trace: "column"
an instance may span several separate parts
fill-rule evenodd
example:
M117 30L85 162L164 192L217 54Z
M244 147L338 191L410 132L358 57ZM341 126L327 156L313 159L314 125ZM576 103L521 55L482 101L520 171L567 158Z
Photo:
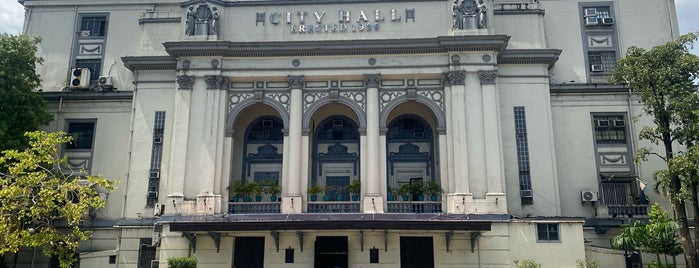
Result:
M198 176L190 175L190 179L196 178L199 191L197 195L197 214L203 214L212 215L216 213L216 208L221 208L221 195L214 193L217 172L216 167L216 163L220 161L221 155L217 154L221 145L219 138L223 130L219 128L221 124L221 99L222 89L225 89L228 82L228 78L218 75L207 75L204 80L206 87L205 91L195 89L195 93L204 103L201 108L203 110L202 117L197 119L203 127L199 128L192 124L193 130L198 134L191 136L190 144L201 144L197 150L192 151L190 162L195 163Z
M466 129L468 153L468 158L470 189L475 198L484 198L487 190L485 167L485 155L483 123L483 107L480 80L477 73L473 72L466 72Z
M171 147L170 149L171 155L169 163L169 171L167 185L168 193L165 213L170 214L174 214L180 212L182 203L184 199L184 184L186 169L187 144L189 125L189 112L191 101L191 93L194 82L194 76L180 75L176 77L177 91L175 94L175 100L174 115Z
M379 148L380 147L379 118L379 88L381 79L379 74L364 74L364 83L366 87L366 115L367 119L366 134L367 156L366 163L366 167L361 167L362 169L366 168L367 172L367 177L362 179L366 187L363 187L366 191L363 198L364 204L364 213L383 213L383 200L380 191L380 162L382 161Z
M506 204L503 179L502 151L499 109L498 92L496 84L497 71L479 71L478 75L481 83L482 91L484 134L487 187L486 199L494 203L496 212L506 213Z
M289 142L288 151L283 153L289 155L288 160L288 171L285 177L288 181L287 186L288 190L287 195L283 198L282 213L302 213L301 176L302 167L301 164L302 124L303 106L302 91L304 80L303 76L288 76L288 80L290 91L290 99L289 108L290 110L288 142Z
M466 75L465 71L451 71L444 74L445 90L445 95L447 98L447 122L446 139L447 147L445 151L448 166L447 170L449 181L449 192L447 195L447 213L467 213L467 203L472 202L470 169L467 139L466 91L465 82Z

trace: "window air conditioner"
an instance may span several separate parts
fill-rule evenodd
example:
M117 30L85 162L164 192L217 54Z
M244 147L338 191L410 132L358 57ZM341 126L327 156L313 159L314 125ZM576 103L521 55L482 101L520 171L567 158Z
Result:
M598 196L597 192L591 191L581 191L581 200L584 202L594 202L598 200Z
M533 197L533 191L531 190L520 190L520 197L525 198L529 198Z
M596 8L585 8L584 11L584 17L596 17L597 15Z
M154 206L154 216L161 216L164 212L165 206L164 204L156 203Z
M601 64L591 64L590 67L590 71L593 72L603 72L603 65Z
M598 120L596 124L598 128L599 127L609 127L610 125L610 121L608 120Z
M149 174L149 178L160 178L160 173L157 171L151 171Z
M585 20L585 25L586 27L597 26L598 24L598 18L596 17L586 17Z
M625 121L623 120L614 120L614 126L617 127L625 127Z
M157 199L158 197L158 192L154 191L148 191L147 194L147 198L150 199Z
M85 88L89 86L90 82L90 78L91 74L90 69L86 68L82 68L78 67L79 68L75 68L71 69L71 76L69 84L70 89L71 88Z
M153 143L156 144L162 144L162 139L163 141L162 137L154 137L153 139Z
M612 17L606 17L601 19L601 24L603 25L607 25L607 26L615 24L614 23L614 18Z

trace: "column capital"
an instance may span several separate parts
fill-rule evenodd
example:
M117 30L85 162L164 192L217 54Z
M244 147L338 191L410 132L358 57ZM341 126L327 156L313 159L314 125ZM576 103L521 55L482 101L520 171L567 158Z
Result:
M364 85L368 88L377 88L379 87L381 83L381 79L380 74L364 74L364 79L363 77Z
M207 87L207 89L227 89L228 77L224 76L216 75L207 75L206 77L205 75L205 80Z
M465 71L451 71L443 73L443 77L442 79L446 85L464 85L464 84L466 73Z
M493 70L491 71L486 71L480 70L478 73L481 83L481 85L491 84L495 84L496 79L497 77L497 71Z
M292 75L288 76L288 85L290 89L302 89L304 86L304 76L290 76Z
M192 90L193 88L194 77L193 76L181 75L179 76L177 76L176 81L178 85L178 89L183 90Z

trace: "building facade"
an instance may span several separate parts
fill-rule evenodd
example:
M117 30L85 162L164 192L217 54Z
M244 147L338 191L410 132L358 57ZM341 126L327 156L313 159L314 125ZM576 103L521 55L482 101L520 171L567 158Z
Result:
M640 257L608 250L608 241L629 218L645 217L648 205L641 187L661 163L633 164L632 151L642 146L635 136L646 123L637 99L626 87L607 84L606 77L629 46L654 47L679 36L673 0L560 1L544 0L470 0L338 1L334 0L184 1L49 1L25 0L25 34L44 37L39 50L46 63L37 67L55 119L46 129L67 131L76 140L61 150L72 166L121 181L119 189L108 194L108 205L87 222L95 235L81 247L81 267L166 267L168 257L197 256L199 267L482 267L512 267L515 260L533 259L547 267L575 267L575 261L593 257L606 268L641 263ZM22 252L21 265L53 265L52 261L34 256L31 249Z

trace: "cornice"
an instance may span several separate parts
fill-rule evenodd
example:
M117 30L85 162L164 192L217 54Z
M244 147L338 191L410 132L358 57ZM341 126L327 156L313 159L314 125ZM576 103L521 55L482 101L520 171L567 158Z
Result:
M237 1L207 0L207 3L228 7L260 6L278 6L301 5L337 4L357 4L380 3L412 2L445 2L448 0L259 0ZM200 3L202 0L188 0L180 3L180 7L186 7L191 5Z
M92 92L88 92L77 91L73 92L41 92L41 96L48 101L57 101L61 99L66 100L98 100L102 101L107 100L132 100L133 96L133 91L112 91Z
M557 49L507 49L498 55L498 64L547 64L549 69L556 63L559 57L563 50Z
M480 35L478 36L448 36L432 38L408 39L349 40L298 41L282 42L241 42L219 41L191 41L169 42L164 43L167 52L173 57L194 56L252 57L308 56L332 56L365 55L412 54L456 52L461 51L492 51L499 52L504 51L510 38L506 35Z
M133 72L139 70L175 70L177 65L176 59L170 56L126 56L122 57L122 61L125 67Z
M628 93L629 91L628 85L601 84L577 83L573 84L550 84L550 93L555 94L570 94L593 93Z

